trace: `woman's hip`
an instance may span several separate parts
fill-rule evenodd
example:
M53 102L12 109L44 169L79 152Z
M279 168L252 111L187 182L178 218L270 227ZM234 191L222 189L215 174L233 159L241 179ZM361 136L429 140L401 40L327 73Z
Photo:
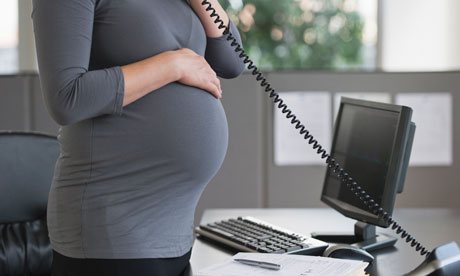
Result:
M67 257L53 250L53 259L51 276L79 276L83 275L88 276L123 276L127 275L146 276L186 276L191 275L191 271L189 262L191 254L191 248L190 251L183 255L178 257L168 258L151 258L129 259L105 259L83 258L85 259Z

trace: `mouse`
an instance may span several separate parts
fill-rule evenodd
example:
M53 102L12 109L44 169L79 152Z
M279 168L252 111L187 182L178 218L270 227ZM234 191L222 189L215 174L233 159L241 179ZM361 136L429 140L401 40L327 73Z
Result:
M373 262L374 258L371 254L366 251L355 246L344 244L339 244L335 245L331 245L324 251L323 256L326 257L336 258L341 259L345 259L362 261L367 262L370 264Z

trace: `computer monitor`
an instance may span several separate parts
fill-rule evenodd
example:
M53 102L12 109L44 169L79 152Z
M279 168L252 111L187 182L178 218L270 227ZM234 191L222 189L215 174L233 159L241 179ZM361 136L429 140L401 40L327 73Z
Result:
M342 98L336 121L331 151L331 155L358 184L386 211L391 215L393 210L396 193L402 192L410 155L415 129L415 124L411 122L412 111L410 107L361 100L346 98ZM327 235L313 234L315 238L321 239L331 242L342 242L353 243L360 247L370 250L394 244L396 239L381 235L376 235L375 226L388 227L384 220L373 214L363 202L344 184L340 180L330 167L326 172L321 200L344 215L359 221L355 226L355 234L350 236L346 235Z

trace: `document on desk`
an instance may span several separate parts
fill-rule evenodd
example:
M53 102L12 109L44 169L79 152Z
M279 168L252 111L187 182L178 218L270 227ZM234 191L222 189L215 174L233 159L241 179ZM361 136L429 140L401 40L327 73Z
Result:
M238 253L226 262L214 265L203 269L198 272L195 276L239 276L243 275L260 276L333 276L337 275L354 276L366 275L364 271L368 264L364 262L360 261L337 259L313 256L278 254L250 253ZM281 270L274 270L238 263L233 259L244 259L267 262L281 264Z

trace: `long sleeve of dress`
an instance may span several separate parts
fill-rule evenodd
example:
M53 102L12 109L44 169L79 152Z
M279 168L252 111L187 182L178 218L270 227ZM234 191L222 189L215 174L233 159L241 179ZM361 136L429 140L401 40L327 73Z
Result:
M231 46L231 40L227 42L227 35L223 35L215 38L207 37L207 43L205 55L205 58L216 73L220 77L228 79L237 77L241 74L244 69L245 65L243 61L234 50L236 46ZM238 43L242 46L241 38L237 28L231 20L229 20L229 29L232 35L237 39Z
M67 125L91 118L106 114L120 114L122 110L124 87L124 81L122 72L119 66L96 70L88 71L90 58L93 26L95 6L95 0L33 0L33 10L31 15L33 22L41 86L48 111L56 122L61 125Z

